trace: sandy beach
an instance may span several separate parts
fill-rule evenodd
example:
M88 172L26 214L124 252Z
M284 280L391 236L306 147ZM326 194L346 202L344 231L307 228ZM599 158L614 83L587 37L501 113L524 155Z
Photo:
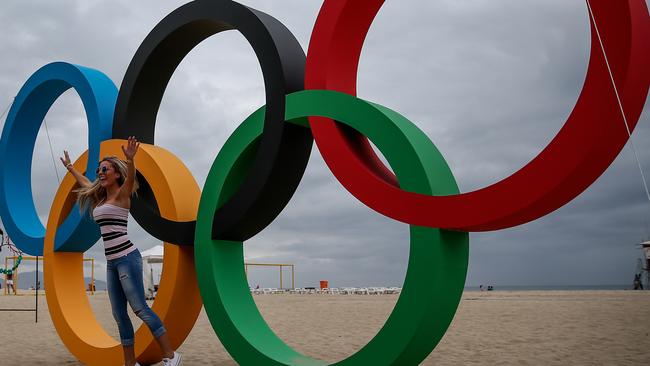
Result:
M493 292L466 292L453 322L440 344L422 364L427 365L568 365L647 365L650 358L650 291L497 291ZM340 360L353 353L369 340L382 325L397 299L397 295L255 295L255 299L268 324L292 347L308 355L329 361ZM39 322L35 325L33 312L0 312L0 337L4 340L0 350L0 365L80 365L60 341L48 314L45 296L39 296ZM184 365L235 365L211 328L206 315L203 311L190 335L180 349L185 358ZM112 317L106 292L99 292L89 297L98 319L112 335L117 336L117 329ZM0 296L0 308L34 308L34 295ZM134 326L141 322L135 318Z

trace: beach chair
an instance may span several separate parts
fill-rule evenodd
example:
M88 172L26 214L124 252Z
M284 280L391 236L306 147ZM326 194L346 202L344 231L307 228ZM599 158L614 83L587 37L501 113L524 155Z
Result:
M369 292L368 288L356 288L354 292L355 294L362 295L364 294L367 295L369 294Z
M393 287L390 287L385 289L384 294L396 294L397 292L397 288Z

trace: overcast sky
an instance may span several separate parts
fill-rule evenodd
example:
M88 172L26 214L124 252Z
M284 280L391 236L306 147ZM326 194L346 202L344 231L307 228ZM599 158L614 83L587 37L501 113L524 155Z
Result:
M445 156L463 192L475 190L507 177L536 156L560 129L577 100L584 80L590 45L587 7L583 0L404 0L387 2L374 22L364 47L359 70L359 96L395 109L422 128ZM650 236L650 207L629 142L612 165L591 187L567 205L539 220L511 229L470 235L470 263L467 285L586 285L631 283L640 251L635 245ZM304 179L288 207L267 229L244 245L247 261L295 263L298 286L315 286L318 280L329 280L331 286L370 285L402 285L408 256L408 226L381 216L357 201L335 180L315 148ZM102 70L119 86L132 56L149 31L166 15L186 1L155 0L119 1L80 0L38 1L3 0L0 9L0 114L34 70L52 61L65 61ZM156 143L176 153L187 165L202 186L211 163L228 136L245 117L264 103L262 74L252 49L237 32L228 32L206 39L183 60L167 88L156 125ZM77 158L87 147L85 114L76 93L68 91L59 99L45 118L57 159L64 148ZM241 2L278 18L294 33L305 50L322 0L245 0ZM34 197L40 217L45 222L58 183L44 128L36 141L32 173ZM643 169L650 172L650 120L645 112L633 136ZM251 270L251 284L278 287L277 270L259 269ZM131 221L132 240L143 250L159 243ZM104 262L103 250L99 242L86 254ZM66 172L57 161L58 174Z

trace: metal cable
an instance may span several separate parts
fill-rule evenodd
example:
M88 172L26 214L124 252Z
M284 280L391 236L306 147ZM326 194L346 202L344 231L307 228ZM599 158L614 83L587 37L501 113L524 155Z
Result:
M54 156L53 149L46 120L44 119L43 121L48 141L51 154L52 162L53 160L53 165L57 178L59 185L61 182L60 177L58 171L56 161Z
M607 68L620 110L629 139L630 146L633 151L642 180L646 195L650 203L650 193L645 175L641 165L635 145L632 139L631 132L620 96L607 55L592 8L589 0L586 0L590 16L593 23L606 64Z

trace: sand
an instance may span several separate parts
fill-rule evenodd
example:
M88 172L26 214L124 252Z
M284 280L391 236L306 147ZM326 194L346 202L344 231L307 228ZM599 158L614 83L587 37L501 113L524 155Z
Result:
M650 359L650 291L522 291L518 292L497 291L493 292L465 292L453 323L440 343L422 365L568 365L647 365ZM340 360L353 353L372 337L384 322L397 299L397 295L254 295L258 306L272 328L293 347L306 354L329 361ZM48 314L46 301L43 295L39 302L39 322L35 325L33 312L0 312L0 365L79 365L60 340ZM186 365L235 365L212 330L206 315L203 311L192 332L180 350L184 355ZM106 292L101 292L89 297L99 320L111 334L117 335ZM34 306L34 296L0 296L0 308L29 308Z

